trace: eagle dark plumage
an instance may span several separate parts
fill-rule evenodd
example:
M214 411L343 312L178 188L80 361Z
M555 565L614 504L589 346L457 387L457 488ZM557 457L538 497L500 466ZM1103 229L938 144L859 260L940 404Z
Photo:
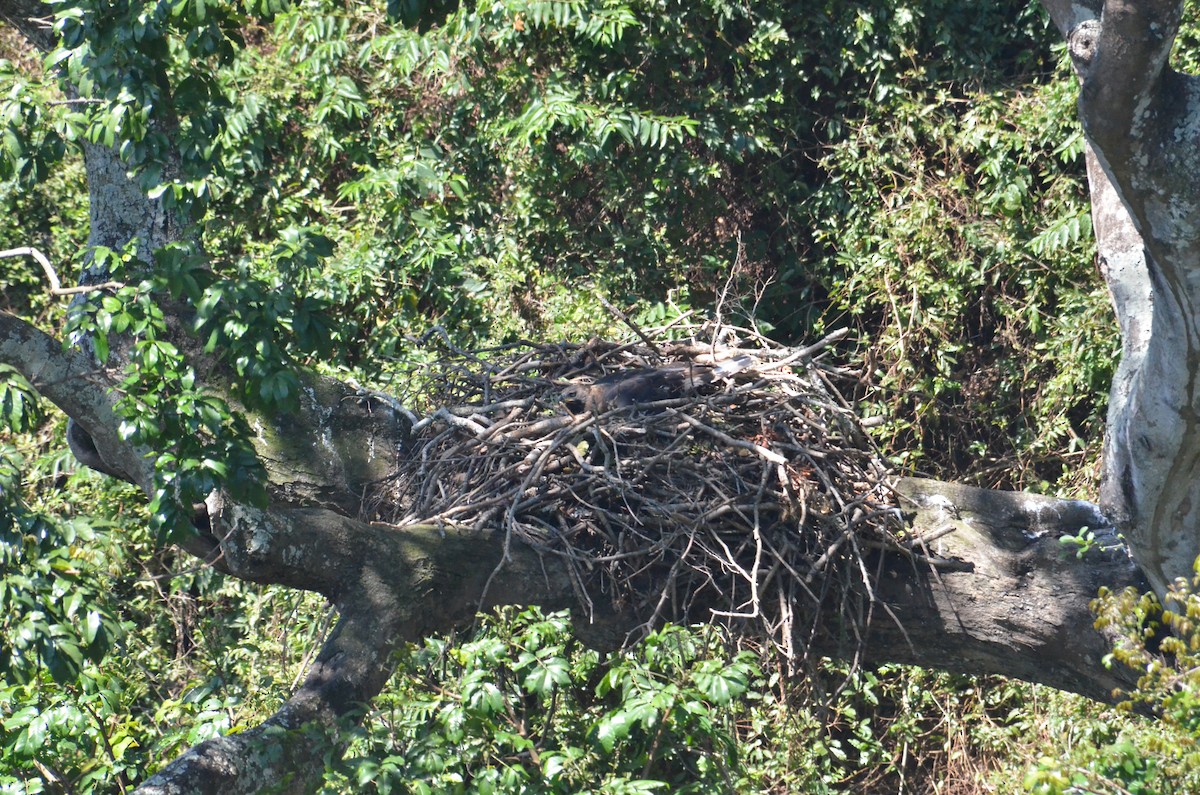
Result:
M634 407L658 401L684 397L694 393L722 378L729 377L750 367L754 363L749 356L741 356L713 366L688 363L666 365L662 367L630 369L609 374L589 384L573 384L562 391L563 406L574 415L585 412L599 413L613 409Z

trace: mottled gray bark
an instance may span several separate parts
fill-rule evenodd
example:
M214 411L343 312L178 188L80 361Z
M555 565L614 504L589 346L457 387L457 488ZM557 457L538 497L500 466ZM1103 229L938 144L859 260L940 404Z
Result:
M1172 70L1168 60L1182 9L1181 1L1043 2L1066 39L1081 82L1080 115L1091 146L1089 169L1099 258L1112 295L1123 337L1123 360L1113 384L1106 440L1102 505L1120 525L1136 558L1161 596L1176 577L1189 577L1200 549L1200 237L1200 81Z
M0 362L13 366L43 396L50 400L91 433L97 445L108 451L114 464L128 474L130 480L149 492L152 482L151 469L144 452L123 441L118 432L118 420L113 410L115 397L113 379L84 352L73 348L65 349L61 341L9 314L0 312Z
M1130 402L1150 340L1153 305L1153 289L1144 245L1134 220L1089 140L1085 155L1098 264L1108 286L1122 341L1121 359L1110 390L1109 419L1106 432L1100 502L1109 517L1124 528L1132 523L1134 508L1123 483L1131 444L1126 419ZM1060 32L1069 43L1075 70L1082 79L1092 59L1099 30L1103 1L1073 2L1066 0L1044 0L1043 4Z
M1098 507L1085 501L1055 499L1033 494L980 489L928 480L906 479L899 484L902 506L913 511L913 533L938 538L922 548L933 561L932 567L890 555L876 586L878 598L891 605L898 622L878 618L868 643L867 659L903 661L967 673L991 671L1108 701L1115 688L1130 688L1137 679L1130 670L1105 668L1101 661L1111 649L1111 638L1094 629L1090 603L1101 587L1146 589L1146 581ZM1081 558L1059 541L1063 535L1076 535L1085 528L1095 536L1095 545Z

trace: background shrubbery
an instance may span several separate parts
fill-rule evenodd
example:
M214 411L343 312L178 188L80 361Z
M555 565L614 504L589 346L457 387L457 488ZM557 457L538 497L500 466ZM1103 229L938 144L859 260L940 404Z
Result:
M304 344L294 310L271 315L279 343L297 360L402 393L416 367L440 352L436 326L457 346L625 334L600 297L654 326L691 313L755 322L783 341L802 341L846 324L857 332L838 355L863 367L862 411L887 416L878 438L900 468L942 477L1065 493L1090 493L1119 337L1093 262L1073 80L1037 3L956 0L783 2L482 0L424 8L417 27L390 22L381 4L253 3L249 13L201 0L175 5L183 24L207 13L239 38L222 57L193 58L181 45L173 72L203 108L187 129L203 146L178 197L202 213L203 243L216 272L244 286L232 308L261 311L273 293L309 303L322 344ZM378 700L344 762L330 765L328 791L597 792L677 791L980 792L1122 786L1129 791L1184 791L1196 777L1189 719L1150 725L1038 687L895 668L858 672L823 663L792 681L705 630L666 629L627 654L601 658L574 642L565 619L532 611L488 617L470 638L434 639L404 655L391 689ZM156 545L135 496L74 466L63 452L62 419L39 410L11 380L0 405L11 431L1 433L0 638L13 655L0 696L1 791L117 792L196 740L258 722L294 684L331 617L317 598L227 581ZM79 155L63 142L111 134L63 103L11 29L0 28L1 248L37 245L67 274L84 258L86 195ZM26 261L0 259L0 306L57 329L64 317ZM1195 24L1180 45L1194 61Z

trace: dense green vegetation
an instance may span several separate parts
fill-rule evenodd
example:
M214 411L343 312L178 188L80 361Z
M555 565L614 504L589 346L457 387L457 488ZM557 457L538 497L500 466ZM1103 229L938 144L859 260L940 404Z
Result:
M1119 342L1094 265L1073 82L1036 3L936 0L792 3L501 0L392 7L343 3L69 2L56 5L64 47L50 58L101 104L63 103L52 76L10 29L0 28L0 248L36 245L67 275L86 261L86 196L77 144L129 142L124 153L146 186L200 223L201 240L164 255L161 278L84 312L80 328L141 327L142 376L127 383L138 434L174 445L159 474L198 493L237 466L239 449L213 446L230 421L224 406L204 403L156 329L144 296L155 289L196 298L203 337L228 350L250 401L270 409L296 393L289 360L380 386L417 403L420 363L440 354L439 327L456 346L627 334L601 298L651 326L692 313L753 322L788 342L848 324L858 333L838 354L863 368L862 410L889 417L878 438L900 467L937 476L1069 493L1093 486L1107 391ZM1194 706L1161 677L1147 683L1148 698L1169 701L1170 721L1151 723L1027 685L894 668L866 672L819 661L793 677L709 630L665 629L626 654L601 657L575 642L566 619L533 611L486 617L469 637L430 640L402 656L396 678L328 773L328 792L981 791L1186 791L1197 788ZM293 685L331 619L320 599L226 580L157 543L169 511L74 465L62 443L63 422L8 373L0 373L0 674L0 792L120 792L201 738L258 723ZM1 259L0 308L61 329L66 306L47 297L29 260ZM186 143L181 175L163 175L147 126L165 81L187 115L172 119ZM116 40L123 60L106 66L100 54Z

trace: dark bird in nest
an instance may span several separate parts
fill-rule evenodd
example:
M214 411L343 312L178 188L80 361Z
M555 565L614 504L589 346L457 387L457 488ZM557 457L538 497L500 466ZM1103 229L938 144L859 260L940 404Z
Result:
M681 398L691 395L722 378L727 378L753 367L754 361L748 356L739 356L713 366L690 363L677 363L654 368L640 368L617 371L588 384L572 384L563 390L562 399L564 407L574 415L589 411L597 414L612 409L636 407L662 400Z

